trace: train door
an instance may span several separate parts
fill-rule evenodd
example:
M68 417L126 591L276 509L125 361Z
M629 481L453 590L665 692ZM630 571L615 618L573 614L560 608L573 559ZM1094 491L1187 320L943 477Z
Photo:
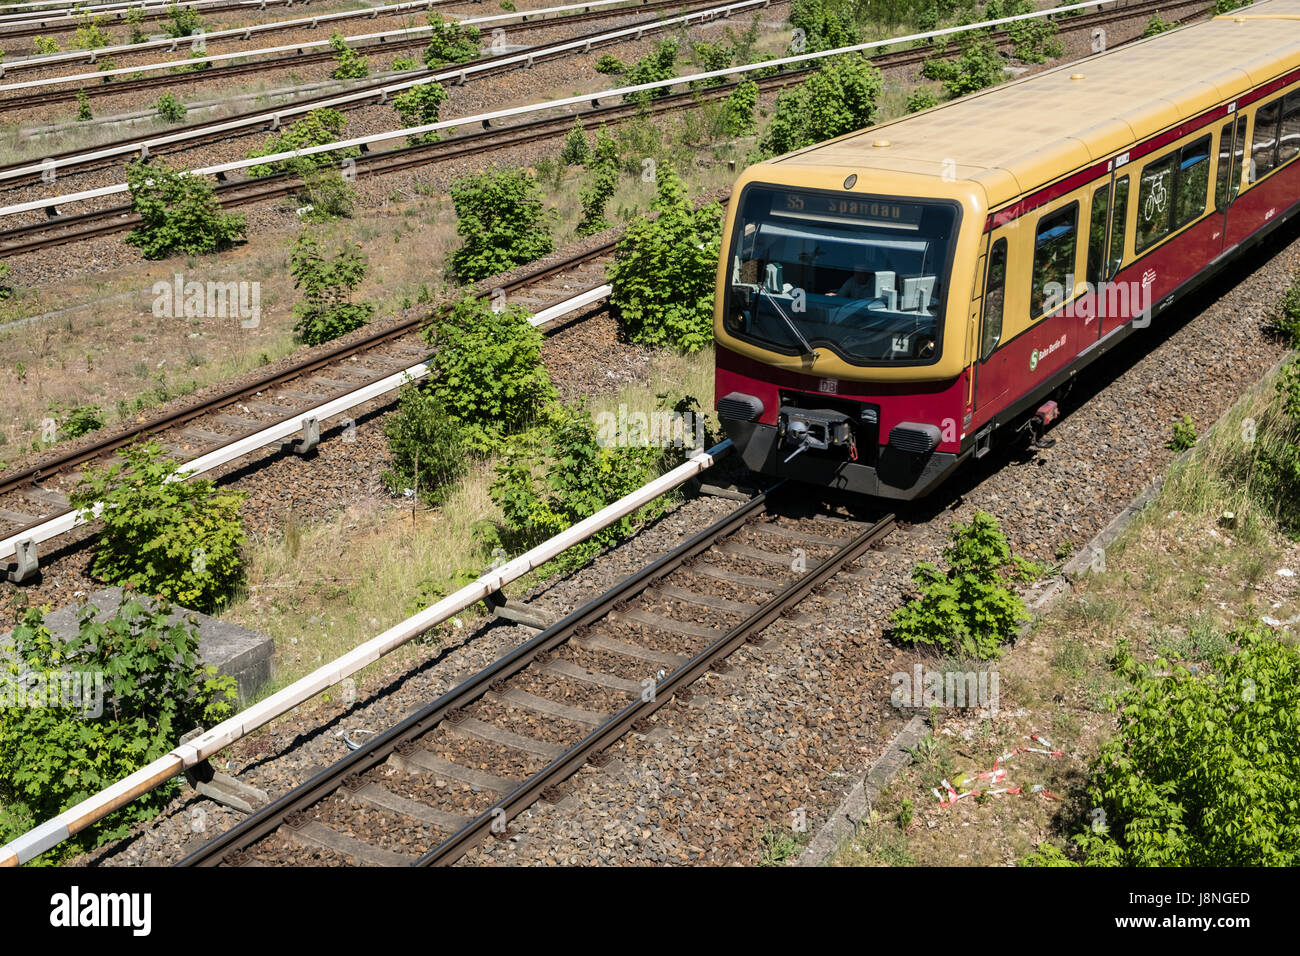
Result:
M1005 235L994 240L986 257L985 278L977 352L974 356L972 373L975 377L975 419L982 422L989 414L981 414L1005 395L1008 389L1009 381L998 360L997 347L1003 341L1007 272L1008 241Z
M1128 320L1137 306L1134 295L1114 281L1123 266L1128 230L1130 175L1113 168L1110 180L1106 187L1109 210L1106 223L1104 244L1098 247L1100 253L1096 265L1096 337L1089 336L1080 344L1085 347ZM1090 243L1087 269L1091 275L1094 269L1093 247Z
M1086 287L1076 311L1078 317L1077 340L1079 353L1100 338L1102 318L1107 297L1105 286L1107 278L1107 245L1111 228L1113 183L1114 171L1104 183L1093 188L1091 198L1085 278Z
M1213 260L1222 254L1229 245L1229 211L1241 188L1247 117L1240 115L1221 126L1215 193L1215 210L1221 217L1218 230L1211 230L1207 260ZM1235 111L1235 104L1229 109Z

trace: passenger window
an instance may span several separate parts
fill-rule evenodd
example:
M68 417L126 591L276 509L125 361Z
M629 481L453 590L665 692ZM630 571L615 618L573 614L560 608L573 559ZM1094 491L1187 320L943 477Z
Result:
M1107 280L1115 276L1122 265L1126 237L1127 215L1127 203L1129 192L1129 177L1125 175L1116 181L1115 185L1111 232L1109 244L1109 254L1107 264Z
M1077 240L1078 202L1039 219L1036 234L1030 305L1032 317L1039 317L1050 309L1055 309L1072 298Z
M1240 191L1242 176L1242 169L1245 150L1245 141L1247 117L1243 115L1238 117L1235 135L1235 143L1231 176L1228 195L1228 202L1231 203L1236 197Z
M1106 246L1110 184L1108 183L1094 191L1091 209L1086 281L1095 287L1102 277Z
M1252 157L1250 175L1250 182L1255 182L1272 171L1276 164L1278 122L1280 117L1282 101L1276 100L1256 112L1252 148Z
M1172 208L1173 176L1177 153L1152 163L1143 169L1140 180L1137 226L1136 249L1139 253L1168 234L1170 228Z
M1007 242L1005 238L995 241L990 255L984 301L983 332L981 344L981 359L987 359L1000 341L1003 322L1007 254Z
M1300 89L1287 95L1284 101L1280 131L1277 161L1279 165L1290 160L1300 153Z
M1233 130L1233 123L1229 123L1223 126L1220 135L1216 176L1215 201L1215 209L1222 212L1227 204L1229 175L1232 164Z
M1177 229L1199 218L1205 211L1209 180L1210 137L1206 136L1180 150L1176 190L1173 228Z

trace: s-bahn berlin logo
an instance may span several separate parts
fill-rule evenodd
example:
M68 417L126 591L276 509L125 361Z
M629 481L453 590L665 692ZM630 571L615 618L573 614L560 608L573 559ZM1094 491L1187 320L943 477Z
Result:
M1036 349L1031 353L1030 360L1030 368L1032 372L1037 369L1039 362L1063 347L1066 341L1066 336L1062 335L1060 338L1041 349Z

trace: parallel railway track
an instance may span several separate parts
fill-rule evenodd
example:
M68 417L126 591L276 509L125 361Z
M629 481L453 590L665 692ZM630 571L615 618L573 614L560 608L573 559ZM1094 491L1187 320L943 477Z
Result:
M761 631L823 585L884 540L896 524L892 513L867 524L823 516L790 521L768 512L768 496L762 493L595 600L582 607L308 781L187 856L180 866L269 865L299 862L384 865L451 865L484 839L508 834L508 821L538 800L558 801L562 783L586 763L602 764L601 753L630 731L646 731L649 717L672 698L687 699L691 684L709 672L726 672L725 658L745 642L759 642ZM790 557L796 547L808 555L804 568Z

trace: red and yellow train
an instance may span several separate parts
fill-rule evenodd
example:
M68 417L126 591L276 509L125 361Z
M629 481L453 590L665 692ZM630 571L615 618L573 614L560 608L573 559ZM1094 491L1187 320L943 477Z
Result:
M1057 414L1051 396L1075 375L1293 215L1300 201L1300 0L1270 0L756 165L739 177L728 212L715 299L716 407L724 427L751 470L887 498L915 499L929 493L965 460L1028 428L1038 435Z

